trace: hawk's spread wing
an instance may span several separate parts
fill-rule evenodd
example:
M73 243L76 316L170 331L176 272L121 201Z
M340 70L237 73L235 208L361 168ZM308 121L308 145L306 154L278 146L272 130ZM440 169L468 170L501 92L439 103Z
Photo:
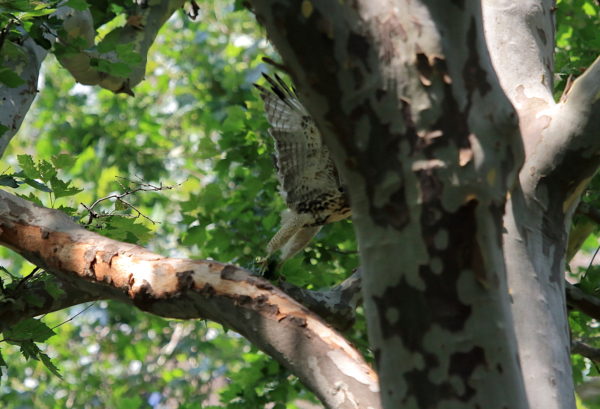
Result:
M297 209L300 204L313 200L324 194L339 192L340 184L338 174L327 148L322 142L321 135L309 114L299 101L294 90L289 88L277 74L274 79L264 74L270 85L270 90L260 86L255 85L261 92L261 96L264 101L267 118L271 126L270 133L275 141L275 150L277 165L277 170L283 196L290 208Z

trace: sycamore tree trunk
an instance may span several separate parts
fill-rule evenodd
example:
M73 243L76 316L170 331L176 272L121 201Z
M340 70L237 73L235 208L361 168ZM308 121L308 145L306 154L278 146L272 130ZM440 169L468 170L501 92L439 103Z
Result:
M504 240L504 247L515 326L528 398L532 408L575 408L569 351L570 345L565 299L564 272L567 236L572 214L585 187L598 168L600 117L599 119L600 60L596 61L563 95L559 103L555 102L552 93L554 36L553 0L540 1L506 2L489 1L484 3L486 35L494 64L503 88L518 112L526 156L524 163L506 206Z
M595 63L558 105L552 98L553 1L507 1L401 2L362 0L356 2L256 0L252 3L302 93L301 98L317 121L348 185L363 269L363 288L371 345L374 349L384 408L574 408L563 278L566 234L572 212L585 185L598 167L598 117L590 114L598 110L599 62Z

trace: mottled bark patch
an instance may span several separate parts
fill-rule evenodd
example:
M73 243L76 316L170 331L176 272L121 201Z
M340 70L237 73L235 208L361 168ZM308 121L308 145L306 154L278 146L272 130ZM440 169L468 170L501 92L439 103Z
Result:
M276 306L278 305L263 302L259 302L259 307L260 311L261 311L267 315L269 315L273 316L278 314L280 309Z
M216 293L216 291L213 286L209 284L205 284L203 287L198 290L198 293L202 296L209 298L215 295Z
M303 317L292 316L288 316L288 320L295 325L299 327L306 327L307 323L306 319Z
M544 30L540 28L536 28L536 32L538 37L544 46L547 44L547 39L546 34Z
M488 80L488 75L486 71L481 65L482 62L479 53L479 46L478 42L479 36L477 28L477 24L474 18L472 17L467 35L467 48L470 52L463 68L463 80L468 93L471 94L476 90L483 96L490 92L492 88Z
M236 297L235 300L236 305L241 305L241 306L250 304L254 301L252 297L245 295L240 295Z
M452 5L453 4L462 10L465 10L465 0L451 0Z
M90 278L95 278L96 255L96 248L88 248L84 254L85 268L83 272L84 276Z
M472 314L472 306L463 302L458 291L458 280L475 280L478 276L485 277L486 272L480 248L477 242L477 201L467 203L454 212L447 212L432 195L429 202L425 204L420 223L424 241L431 259L438 259L441 264L441 271L432 269L432 265L420 265L417 274L426 287L422 290L408 284L415 281L402 276L398 285L387 287L384 293L373 298L379 321L378 326L384 338L400 337L405 348L412 353L422 357L424 362L423 368L413 367L403 375L409 389L405 396L417 397L419 408L433 407L443 399L470 400L476 392L469 385L471 377L478 366L487 364L484 350L476 345L467 351L452 352L456 346L449 341L446 351L432 351L426 347L425 338L435 326L449 333L459 333L464 330ZM450 354L447 382L432 378L432 371L443 370L438 355ZM382 368L381 355L376 354L378 366ZM444 239L440 240L440 232L444 232Z
M238 269L234 266L232 265L227 265L222 269L221 274L221 279L235 281L235 276Z
M450 359L449 374L452 375L457 375L460 379L465 380L469 379L477 367L487 365L487 360L483 348L476 346L466 352L457 352L451 355ZM467 382L464 383L465 391L460 397L465 400L469 400L477 391Z
M150 304L156 301L153 290L151 284L147 280L143 280L142 284L137 287L137 291L132 294L132 300L134 304L139 308L143 310L148 310Z
M194 288L194 279L193 277L194 271L190 270L180 271L176 272L177 286L178 290L182 291Z

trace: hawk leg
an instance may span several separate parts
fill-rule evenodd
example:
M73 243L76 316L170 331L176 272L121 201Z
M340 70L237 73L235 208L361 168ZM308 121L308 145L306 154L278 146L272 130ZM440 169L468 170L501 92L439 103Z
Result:
M292 210L287 210L282 213L282 226L269 242L267 246L267 256L258 261L259 268L259 272L266 276L272 276L275 271L288 259L304 248L315 234L320 230L321 226L313 226L303 227L314 222L314 218L311 214L303 213L297 213ZM273 255L279 250L281 250L281 256L277 262Z
M314 218L311 214L301 213L299 214L292 210L287 210L282 213L282 225L278 232L273 237L267 245L267 258L271 257L271 255L283 247L287 245L291 238L305 226L314 222ZM296 252L300 250L297 248Z
M310 241L320 230L322 226L311 226L309 227L303 227L293 235L283 247L281 250L281 260L280 265L288 259L292 257L304 248Z

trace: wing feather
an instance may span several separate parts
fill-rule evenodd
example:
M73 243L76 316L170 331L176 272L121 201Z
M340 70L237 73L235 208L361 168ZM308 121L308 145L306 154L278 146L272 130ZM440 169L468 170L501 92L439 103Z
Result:
M275 75L274 79L264 74L264 76L270 86L269 90L255 83L264 102L267 118L271 126L270 133L275 142L275 153L281 192L289 207L296 208L300 203L312 200L324 193L336 192L341 187L338 175L327 148L322 142L321 135L316 125L305 108L298 99L294 90L287 86L279 76Z

